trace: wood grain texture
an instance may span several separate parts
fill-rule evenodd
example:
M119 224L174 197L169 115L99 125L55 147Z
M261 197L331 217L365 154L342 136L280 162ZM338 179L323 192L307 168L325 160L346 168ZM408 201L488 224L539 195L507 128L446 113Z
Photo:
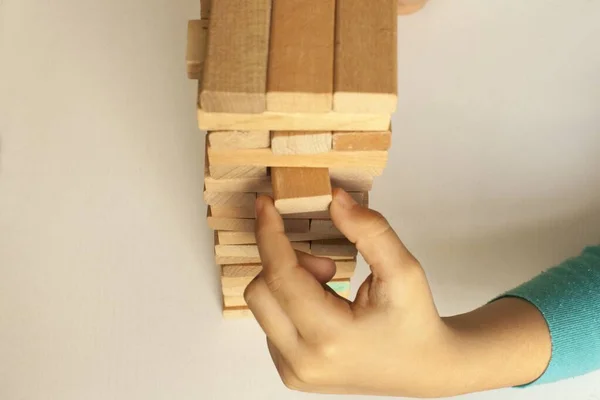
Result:
M328 152L332 150L332 132L293 132L277 131L272 133L271 138L271 149L274 154L281 155L304 154L316 154Z
M229 320L248 319L253 318L253 315L249 308L245 307L227 307L223 304L223 311L222 311L224 319Z
M226 150L214 149L209 146L208 151L209 162L211 166L237 166L241 165L248 166L291 167L326 168L376 168L382 172L387 162L388 153L384 151L355 151L349 152L333 151L326 153L307 155L276 155L269 149L248 149Z
M219 244L215 245L215 255L219 256L232 257L240 257L259 258L260 263L260 257L258 247L256 244L232 245L222 244L219 240ZM308 242L293 242L292 247L296 250L308 253L310 252L311 244ZM251 261L247 263L253 263Z
M256 113L264 112L266 108L266 83L271 4L271 0L213 0L210 19L209 33L200 102L203 109L211 112Z
M327 239L325 240L316 240L311 242L311 254L321 257L357 257L357 250L354 244L346 239Z
M203 19L201 20L192 20L188 21L187 41L186 60L188 79L201 80L204 67L205 54L208 31L208 21Z
M223 300L225 307L241 307L248 306L243 296L243 291L245 291L245 287L235 287L235 290L226 290L229 292L234 293L238 293L241 291L242 295L232 296L224 296ZM328 286L336 293L342 297L348 299L350 295L351 291L350 280L338 280L330 282Z
M231 206L219 206L210 206L210 212L213 217L232 218L255 218L255 206L238 207L237 205Z
M315 113L332 111L335 8L335 0L277 0L273 1L267 87L267 109L271 111L290 112L304 112Z
M258 275L262 269L262 264L242 264L240 265L232 265L222 266L221 273L221 278L235 279L239 278L252 279ZM353 277L356 267L356 260L352 261L340 261L336 262L336 273L333 279L345 279Z
M210 206L210 209L213 217L238 218L255 218L255 206L238 207L234 205L232 206L219 206ZM296 213L288 214L284 214L281 216L285 219L330 219L329 211L320 211L316 212Z
M282 113L278 112L252 113L228 113L208 112L199 107L198 112L198 122L200 130L214 131L219 130L260 130L283 131L381 131L389 129L391 114L380 111L376 113L341 113L337 112L321 113Z
M208 142L213 148L230 149L244 149L270 148L270 132L266 130L262 131L213 131L208 133Z
M205 174L205 179L204 181L206 190L212 192L271 192L272 190L271 180L269 176L233 178L217 179L211 177ZM360 191L364 189L356 189Z
M224 297L234 297L243 296L244 292L251 280L243 279L245 280L239 279L238 280L225 283L222 282L222 291ZM336 293L349 295L350 279L338 279L329 282L328 284Z
M272 194L272 187L270 176L254 177L230 178L215 179L209 176L209 172L206 172L204 181L206 191L213 192L256 192L268 194ZM333 168L329 170L332 187L336 187L341 188L347 191L360 192L372 190L373 180L373 176L381 174L381 170L375 169L375 170L355 168Z
M247 207L254 207L256 199L256 193L227 192L212 192L204 191L204 200L207 205L212 206L224 206Z
M229 245L256 244L256 238L254 232L236 232L218 231L219 244ZM328 234L312 233L288 233L287 236L291 242L301 242L317 240L321 240L343 238L343 235L339 234Z
M256 220L254 219L228 218L216 217L209 215L207 219L208 226L215 231L225 231L248 232L254 232L255 228ZM305 233L309 231L310 222L309 220L287 219L284 221L285 231L288 233Z
M332 200L331 185L327 168L286 168L276 167L271 169L271 175L273 188L274 202L276 208L280 214L303 213L308 212L327 211Z
M333 108L336 112L351 113L371 113L376 112L393 113L397 108L397 0L378 0L375 5L372 1L356 0L342 0L337 2L334 93Z
M390 131L384 132L337 132L333 135L332 148L339 151L363 151L376 150L387 151L391 146L392 135Z
M215 179L224 179L247 178L261 178L267 177L267 168L262 166L244 165L210 165L209 170L210 176Z
M201 0L201 10L200 8L201 13L201 17L204 18L209 19L211 14L212 2L214 0Z
M336 234L341 235L341 233L334 225L333 221L329 220L311 220L310 225L309 233L316 233L333 235Z

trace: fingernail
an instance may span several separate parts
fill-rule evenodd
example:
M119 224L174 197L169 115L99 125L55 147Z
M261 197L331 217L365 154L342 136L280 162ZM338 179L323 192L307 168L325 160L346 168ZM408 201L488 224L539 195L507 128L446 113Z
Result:
M349 209L357 205L357 203L346 191L340 189L340 190L336 191L335 199L334 200L341 206L346 209Z
M258 197L255 203L255 210L257 217L263 211L265 204L265 199L261 196L259 197Z

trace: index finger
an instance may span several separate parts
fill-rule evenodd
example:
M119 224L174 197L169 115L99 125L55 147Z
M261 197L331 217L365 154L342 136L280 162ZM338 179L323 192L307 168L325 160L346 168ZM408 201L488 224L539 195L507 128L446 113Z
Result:
M257 207L256 238L263 267L262 274L271 292L297 329L301 336L306 337L318 332L322 332L332 320L335 312L330 296L326 295L324 289L311 273L299 266L296 254L285 234L283 221L274 206L272 199L265 197L260 197L257 201Z

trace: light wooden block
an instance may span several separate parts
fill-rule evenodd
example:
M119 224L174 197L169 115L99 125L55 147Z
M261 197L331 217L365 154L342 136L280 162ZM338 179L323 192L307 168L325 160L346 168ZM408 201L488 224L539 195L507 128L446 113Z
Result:
M227 218L215 217L210 215L207 218L208 227L216 231L225 231L248 232L255 232L256 219ZM284 221L285 231L288 233L304 233L309 232L310 220L286 219Z
M267 87L267 109L271 111L290 112L307 112L311 113L326 112L332 110L335 0L273 0Z
M222 244L219 240L219 244L215 245L215 256L250 258L258 258L260 263L260 258L258 246L256 244L240 245L230 245ZM311 246L310 242L293 242L292 247L296 250L308 253L310 252ZM248 263L252 263L255 261L248 261Z
M265 112L266 106L266 89L267 67L271 6L271 0L213 0L210 19L209 33L202 88L200 95L200 103L203 109L210 112L255 113Z
M209 170L210 176L215 179L224 179L247 178L259 178L267 176L267 168L263 166L243 165L210 165Z
M274 154L281 155L304 154L316 154L328 152L332 150L332 132L280 132L272 132L271 139L271 149Z
M221 231L217 232L220 245L221 244L228 245L256 244L256 238L254 232L236 232ZM343 235L339 234L328 234L312 233L288 233L287 236L291 242L304 242L316 240L323 240L328 239L343 238Z
M187 70L188 79L201 80L203 71L205 57L207 34L208 36L208 21L203 19L204 20L192 20L188 21L187 44L186 58Z
M338 112L347 113L371 113L376 112L393 113L397 108L397 0L380 0L375 3L363 0L341 0L337 2L334 94L333 109Z
M274 197L274 203L276 208L280 214L300 213L322 211L327 211L332 199L331 185L327 168L278 168L271 168L271 174Z
M239 207L235 206L210 206L210 212L213 217L232 218L251 218L251 219L256 217L255 208L254 206Z
M208 133L208 141L213 148L226 149L244 149L270 148L270 132L266 130L262 131L213 131Z
M245 319L253 318L252 312L246 307L225 307L224 305L223 311L223 315L224 319L230 320Z
M382 172L387 162L388 153L384 151L353 151L349 152L339 151L333 151L326 153L307 155L279 155L275 154L269 149L241 149L227 150L215 149L208 147L208 155L211 168L215 166L252 166L285 167L333 168L375 168Z
M342 113L338 112L320 113L284 113L278 112L250 113L229 113L209 112L199 107L198 112L198 123L200 130L214 131L221 130L259 130L282 131L382 131L388 129L392 115L381 111L377 113Z
M227 192L212 192L204 191L204 200L207 205L212 206L224 206L247 207L254 207L256 200L256 193Z
M351 293L351 289L350 280L337 280L328 283L328 286L336 293L342 297L348 299ZM248 306L243 296L243 291L242 295L232 296L224 296L223 300L225 307L241 307Z
M272 194L272 187L270 176L254 177L230 178L215 179L209 176L208 167L204 181L206 191L213 192L258 192L268 194ZM374 177L382 172L377 169L373 170L354 168L331 168L329 172L332 187L336 187L341 188L347 191L358 192L368 191L372 189Z
M262 264L241 264L239 265L226 265L221 267L221 277L222 283L227 283L223 285L227 287L229 283L234 284L236 279L242 279L247 280L248 283L258 275L262 269ZM335 261L336 269L336 273L333 279L348 279L353 276L357 265L356 260L349 261Z
M361 151L376 150L387 151L391 146L391 138L392 136L390 131L384 132L337 132L333 135L332 146L334 150L345 151Z
M357 256L357 250L354 244L346 239L328 239L326 240L316 240L311 242L311 254L321 257L350 257L352 258Z
M253 177L227 178L216 179L206 174L204 182L206 190L212 192L271 192L272 190L271 178L269 176ZM365 189L355 189L358 190L367 190ZM336 186L340 188L344 186Z
M238 207L234 205L226 206L228 205L218 205L216 206L211 206L210 208L212 216L216 217L235 218L255 218L255 206ZM284 214L281 216L285 219L330 219L329 211L321 211L317 212L310 212L302 213Z

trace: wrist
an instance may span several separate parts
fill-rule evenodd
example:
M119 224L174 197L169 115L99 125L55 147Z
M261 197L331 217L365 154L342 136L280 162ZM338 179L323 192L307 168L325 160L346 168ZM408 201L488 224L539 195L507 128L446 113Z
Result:
M508 297L498 300L471 312L443 319L451 333L452 349L456 372L461 383L463 393L526 385L535 381L545 372L550 360L552 349L550 334L545 319L535 306L521 299Z

